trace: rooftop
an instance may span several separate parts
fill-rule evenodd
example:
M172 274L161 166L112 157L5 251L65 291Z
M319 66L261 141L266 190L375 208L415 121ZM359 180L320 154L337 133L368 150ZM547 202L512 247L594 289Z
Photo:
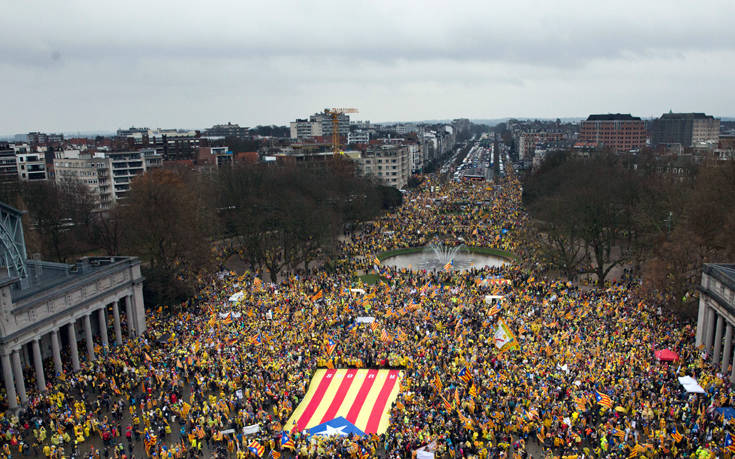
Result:
M63 284L83 279L108 270L113 266L121 265L135 259L130 257L86 257L79 260L74 264L67 264L36 260L27 260L28 277L22 280L6 278L5 284L13 283L11 293L13 302L35 295L44 291L59 287ZM0 283L4 282L1 278Z
M703 113L676 113L670 112L661 115L660 119L714 119L714 117L710 115L707 115Z
M730 289L735 290L735 264L725 264L709 263L704 265L704 271L705 273L714 277Z
M619 113L615 114L590 114L586 121L639 121L642 119L639 117L634 117L629 114L622 114Z

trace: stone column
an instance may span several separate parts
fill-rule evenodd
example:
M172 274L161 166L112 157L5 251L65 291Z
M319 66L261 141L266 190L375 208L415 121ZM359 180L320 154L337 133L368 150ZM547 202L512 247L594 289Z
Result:
M20 358L20 350L17 349L12 352L12 359L17 392L20 398L21 405L27 403L27 397L21 363Z
M134 285L133 290L134 294L130 297L136 321L136 333L138 336L143 334L146 330L145 313L145 308L144 301L142 284L139 283Z
M122 339L120 319L118 304L117 300L112 303L113 314L114 318L114 327L116 343L118 346L122 345Z
M130 299L130 296L126 296L125 299L126 314L127 318L128 332L130 338L136 336L135 329L135 321L133 317L132 307Z
M94 347L93 337L92 334L90 318L90 314L86 314L83 319L87 350L88 354L88 360L91 362L95 360Z
M18 406L12 367L11 366L10 356L4 352L0 355L0 359L2 363L2 368L8 403L10 409L16 409Z
M714 332L715 324L716 313L714 309L708 307L707 310L706 333L705 334L705 351L710 353L712 349L713 337Z
M732 325L728 323L726 325L724 341L722 354L721 371L724 377L727 373L727 372L732 351L731 345L732 337Z
M30 366L31 362L30 352L27 344L21 345L19 352L21 352L21 366L25 362L27 366Z
M75 328L75 322L71 322L68 327L68 335L71 355L72 361L72 365L73 371L79 371L80 369L78 350Z
M700 294L698 314L697 327L695 341L695 346L698 347L704 342L705 335L706 319L707 307L705 298L705 294Z
M46 386L45 377L41 355L39 340L39 338L35 338L32 343L33 349L33 356L34 364L36 375L37 387L40 392L46 392Z
M724 326L724 317L719 315L718 314L717 318L715 330L715 339L713 345L713 364L716 365L719 363L720 355L722 347L722 337Z
M51 333L51 337L52 351L54 363L55 370L58 376L63 373L63 368L60 351L60 346L58 334L58 330L53 330Z
M730 381L731 383L735 383L735 358L733 358L733 362L730 375Z
M105 348L109 346L107 329L106 318L106 307L103 307L98 310L98 321L99 325L102 344Z

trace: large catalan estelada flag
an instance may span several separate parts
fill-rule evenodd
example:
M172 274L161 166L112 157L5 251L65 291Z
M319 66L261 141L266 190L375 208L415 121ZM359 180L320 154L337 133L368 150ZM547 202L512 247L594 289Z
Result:
M326 435L333 432L337 435L345 435L349 433L382 434L387 430L389 423L389 411L399 392L400 384L403 375L400 370L370 369L318 369L312 379L306 395L291 416L285 427L285 431L301 431L308 430L310 434ZM324 427L319 432L313 431L315 427Z

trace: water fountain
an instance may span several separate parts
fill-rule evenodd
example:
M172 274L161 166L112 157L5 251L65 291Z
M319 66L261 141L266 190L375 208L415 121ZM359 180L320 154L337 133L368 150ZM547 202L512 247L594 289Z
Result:
M453 271L463 271L474 268L502 266L508 261L495 256L475 253L467 250L464 245L446 246L440 242L434 242L423 248L417 248L408 253L391 256L381 261L382 265L391 266L396 268L423 271L444 271L448 268Z
M432 243L428 246L428 250L423 254L429 269L444 268L448 263L454 265L458 254L464 245L453 246L445 246L441 243Z

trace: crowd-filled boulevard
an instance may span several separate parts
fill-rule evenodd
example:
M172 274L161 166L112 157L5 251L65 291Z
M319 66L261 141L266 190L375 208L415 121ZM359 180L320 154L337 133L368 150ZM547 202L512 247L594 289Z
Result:
M661 306L640 300L634 282L615 282L598 290L548 278L518 237L528 218L521 207L521 184L511 176L499 183L441 183L433 177L405 194L403 207L344 235L337 256L313 271L282 276L278 284L268 282L269 274L220 272L200 277L199 296L182 305L148 307L147 331L143 336L103 350L104 358L50 380L46 394L31 393L29 403L20 413L5 412L0 422L3 444L0 456L137 458L226 457L413 457L417 448L430 445L436 457L728 457L729 427L718 408L733 405L732 386L705 362L702 352L694 347L694 327L680 322ZM402 370L398 395L390 410L390 423L385 434L358 436L310 436L287 424L318 368L389 368ZM390 249L423 246L435 241L501 249L519 256L519 260L500 268L423 272L399 271L381 265L376 255ZM685 393L677 376L693 376L707 393ZM658 361L653 353L661 348L676 352L681 360L670 363ZM503 322L515 340L497 345L497 329ZM383 281L365 286L356 275L377 273ZM486 304L486 295L503 296L498 304ZM373 324L355 323L355 317L375 317Z

